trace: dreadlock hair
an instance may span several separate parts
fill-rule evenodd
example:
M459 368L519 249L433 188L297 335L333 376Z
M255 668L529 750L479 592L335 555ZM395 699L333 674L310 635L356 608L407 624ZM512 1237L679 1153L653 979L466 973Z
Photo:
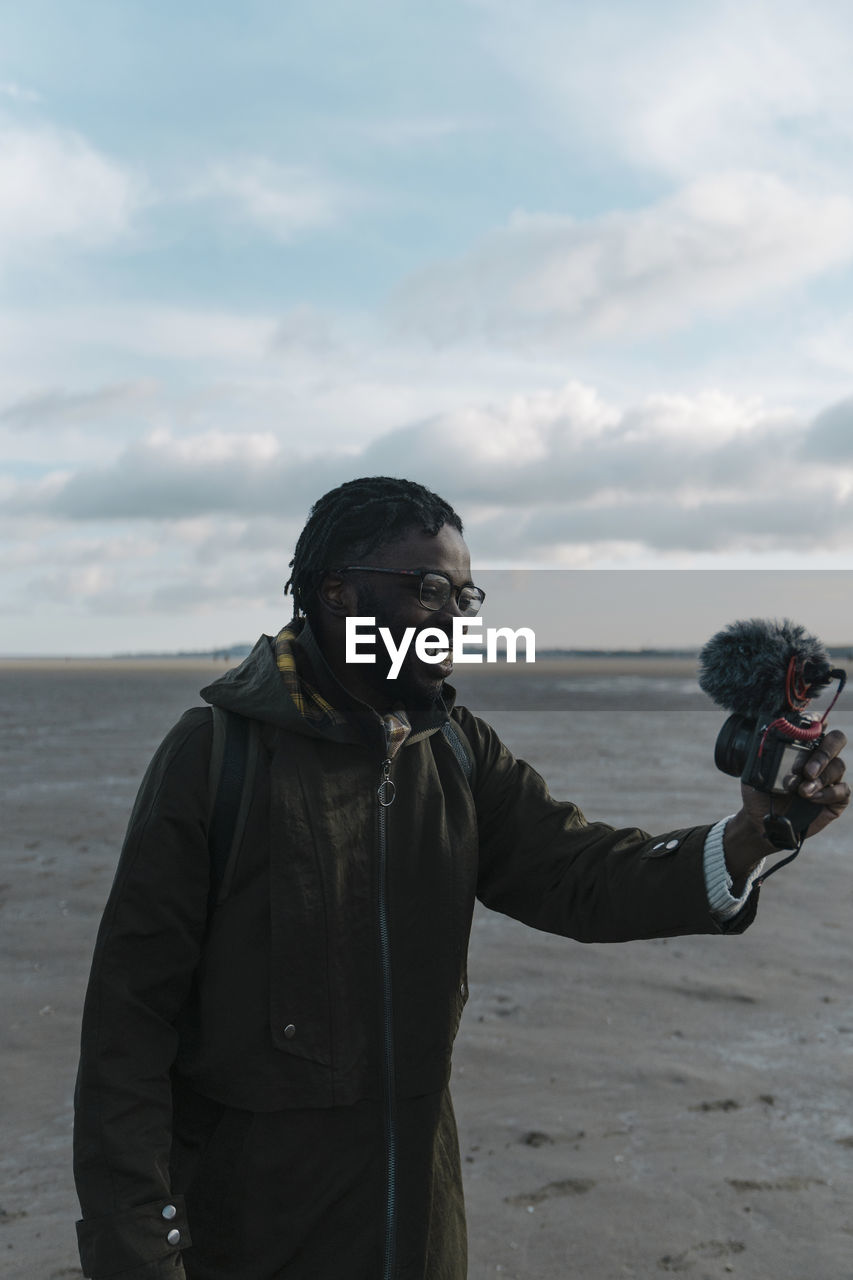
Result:
M308 519L298 539L290 566L292 572L283 590L292 592L295 616L311 614L324 573L349 561L362 558L407 529L418 528L434 537L445 523L463 532L462 520L448 504L427 488L414 482L393 477L375 476L348 481L327 493L312 506Z

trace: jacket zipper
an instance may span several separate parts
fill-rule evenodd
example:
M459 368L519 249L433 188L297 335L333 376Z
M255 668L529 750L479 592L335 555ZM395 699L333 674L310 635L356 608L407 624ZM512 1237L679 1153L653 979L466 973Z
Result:
M396 788L390 777L391 759L386 757L381 764L382 772L377 794L379 809L379 928L383 1005L383 1048L384 1120L386 1151L386 1190L383 1280L392 1280L395 1268L397 1210L397 1132L396 1128L392 990L387 885L387 810L394 801Z

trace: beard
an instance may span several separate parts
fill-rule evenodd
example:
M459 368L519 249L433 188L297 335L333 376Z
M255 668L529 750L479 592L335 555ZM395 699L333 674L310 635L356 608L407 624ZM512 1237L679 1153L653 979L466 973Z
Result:
M435 621L427 621L417 628L395 679L388 678L392 659L385 645L378 637L379 627L388 628L396 647L402 642L406 628L416 624L411 616L403 620L375 595L371 588L363 588L358 595L358 607L360 615L374 618L377 635L376 662L362 668L361 675L384 697L390 698L392 703L414 710L428 711L440 698L446 673L441 675L437 665L422 661L415 652L415 641L419 631L436 628ZM446 634L448 652L452 647L450 628L439 626Z

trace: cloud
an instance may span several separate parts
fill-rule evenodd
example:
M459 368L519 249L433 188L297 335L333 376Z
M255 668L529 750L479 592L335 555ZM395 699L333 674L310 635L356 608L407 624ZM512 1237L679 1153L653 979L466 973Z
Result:
M637 168L681 180L724 167L768 168L782 175L819 174L850 190L849 150L853 112L853 85L849 74L850 8L837 0L815 0L807 8L796 0L725 0L703 8L669 3L639 6L631 0L615 0L591 10L580 22L574 7L551 0L532 0L523 9L507 0L477 0L484 15L483 40L540 107L542 125L576 151L580 143L597 156L612 156Z
M21 255L55 244L89 250L113 243L129 230L133 216L143 199L141 182L126 169L95 149L80 135L46 126L27 128L0 125L0 263L16 261Z
M0 423L19 430L34 430L91 424L96 421L106 421L114 426L116 416L126 409L135 409L150 399L156 388L150 380L104 386L92 391L72 392L57 389L28 395L0 410Z
M13 541L14 530L0 529L0 540L8 566L4 608L8 616L32 617L60 607L67 624L82 616L134 618L134 624L147 618L183 619L217 613L223 633L240 632L247 607L279 608L289 551L299 529L291 530L285 521L259 522L260 529L244 521L212 520L164 521L143 531L130 525L125 533L89 531L79 526L66 530L61 538L47 524L36 530L34 540L24 547ZM155 629L143 646L140 639L122 641L126 647L164 647ZM252 621L248 635L260 627Z
M853 547L853 467L820 443L843 437L849 405L832 410L809 426L787 413L710 392L695 396L656 395L624 410L608 404L590 387L571 383L559 391L514 397L494 406L473 406L389 431L360 450L329 455L294 454L274 432L210 432L179 438L161 429L125 449L112 464L11 485L3 506L7 514L70 522L148 521L303 519L311 502L335 485L358 474L410 475L430 485L460 508L479 557L533 555L546 561L578 549L621 545L673 552L831 548ZM201 541L210 546L209 526Z
M828 370L841 375L848 382L853 376L853 313L835 314L805 338L803 346L806 355L819 366L822 377Z
M825 493L817 502L814 493L798 494L782 505L774 495L751 496L741 491L726 502L707 494L702 501L687 501L680 495L628 498L591 505L566 504L522 514L520 519L508 525L505 519L491 522L477 532L492 554L517 555L520 547L528 554L570 555L574 549L596 546L681 554L746 550L753 552L771 551L781 548L803 551L853 547L853 496L838 500Z
M485 126L481 121L445 116L391 114L385 117L354 119L344 122L343 127L358 141L394 150L439 143L449 138L482 130Z
M279 444L270 433L233 434L214 431L178 440L164 430L157 430L140 442L133 443L112 466L81 471L67 479L59 492L46 498L47 513L71 519L149 519L180 518L220 511L251 510L255 503L260 503L259 509L268 511L274 496L269 483L271 475L281 468ZM45 493L43 480L37 491L41 496Z
M332 487L359 474L409 475L437 490L461 512L473 558L483 569L499 566L708 568L754 566L845 568L853 555L853 457L834 447L848 438L850 401L831 406L809 424L786 411L712 392L692 396L659 394L620 408L588 386L573 382L562 388L454 410L388 431L358 450L324 453L307 439L300 455L286 443L285 430L205 431L182 436L161 428L123 448L111 462L57 470L35 481L7 479L0 487L0 553L8 567L4 608L8 648L30 646L29 629L38 623L41 635L61 635L69 651L203 646L245 638L280 626L286 565L312 502Z
M419 273L400 288L393 309L402 327L423 332L441 344L475 334L502 341L541 337L606 338L622 335L638 338L688 324L701 315L723 313L783 290L853 258L853 198L808 196L766 173L734 172L703 178L654 205L636 211L607 213L584 221L566 217L517 213L505 228L491 234L461 259L440 263Z
M247 155L211 162L184 184L158 184L99 150L78 133L46 123L25 127L0 119L0 263L19 264L22 256L51 247L89 250L110 247L128 234L142 208L168 218L178 206L190 202L204 203L236 223L250 226L283 243L312 231L332 228L366 203L366 194L303 166L279 164L261 155ZM26 98L26 92L13 84L0 85L0 97Z
M33 103L41 101L41 95L30 89L21 86L14 82L0 82L0 96L5 97L17 102L28 102Z
M263 156L246 156L213 164L191 192L195 198L221 200L240 219L254 225L281 242L289 242L298 234L334 226L356 206L357 198L353 191L302 166L278 164Z
M788 415L772 412L755 401L740 402L716 392L690 396L657 395L619 412L589 388L572 383L560 391L515 397L503 404L457 411L388 434L364 449L360 461L367 472L385 467L427 475L439 489L452 489L470 502L499 505L505 510L547 505L609 511L634 502L639 493L654 503L683 506L697 512L708 502L732 496L745 503L756 487L790 483L802 427Z
M849 470L853 473L853 396L828 408L817 416L802 444L801 454L804 459L819 459L830 464L848 465Z
M163 383L180 387L186 379L201 376L214 383L222 377L241 377L248 367L256 373L267 365L275 345L280 319L277 315L154 302L84 303L77 305L62 304L0 309L0 377L7 386L16 386L17 399L50 392L24 392L20 379L43 388L48 377L71 386L82 380L101 382L106 368L115 363L121 371L137 368L149 370L153 360L164 372ZM129 385L140 385L145 379L136 378Z

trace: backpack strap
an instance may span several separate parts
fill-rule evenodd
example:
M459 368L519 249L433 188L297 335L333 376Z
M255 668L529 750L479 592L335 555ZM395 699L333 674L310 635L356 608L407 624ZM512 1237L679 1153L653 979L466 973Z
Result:
M449 719L441 725L441 731L458 761L470 786L473 776L473 758L467 741L458 726Z
M209 771L209 790L210 804L208 834L211 867L209 900L211 909L225 899L230 887L251 802L259 742L258 722L214 706L212 710L213 732Z

